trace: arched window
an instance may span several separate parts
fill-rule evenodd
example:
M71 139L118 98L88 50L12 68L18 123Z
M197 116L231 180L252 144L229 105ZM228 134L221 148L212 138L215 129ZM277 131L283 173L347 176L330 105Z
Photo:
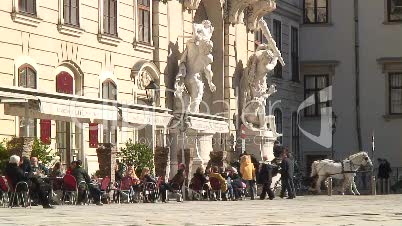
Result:
M108 79L102 83L102 98L104 99L113 100L117 100L117 91L115 83L112 80Z
M67 72L61 71L56 77L56 90L58 93L73 94L74 94L74 80L72 75L71 75Z
M276 132L282 134L282 114L281 110L277 108L277 109L274 110L275 122L276 128ZM282 136L278 138L278 140L281 144L282 143Z
M26 88L29 88L36 89L36 75L37 77L36 71L32 66L28 64L25 64L18 68L18 86Z

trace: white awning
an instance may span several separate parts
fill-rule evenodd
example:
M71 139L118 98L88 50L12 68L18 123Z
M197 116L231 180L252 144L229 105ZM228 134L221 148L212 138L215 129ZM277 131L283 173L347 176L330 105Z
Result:
M150 125L154 124L157 126L166 127L169 123L172 117L169 113L170 109L149 106L137 105L120 105L115 101L97 99L93 99L81 96L74 96L66 94L40 93L37 97L34 92L20 89L19 87L12 88L0 87L0 103L4 104L4 114L14 116L19 116L32 118L45 119L74 122L81 122L88 123L93 122L102 124L105 121L117 121L119 125L126 127L140 127L144 125Z
M171 119L173 116L165 112L158 112L142 110L138 109L122 108L122 124L127 123L126 126L131 127L129 126L136 127L140 127L143 125L150 125L154 124L157 126L166 127L169 123Z
M71 100L67 100L43 97L39 98L40 105L40 109L29 108L29 117L33 118L44 119L50 119L55 120L66 121L93 122L96 120L108 120L113 121L119 119L117 106L113 106L102 104L90 103ZM5 114L9 115L18 116L26 116L24 105L19 104L15 103L5 103L4 110Z

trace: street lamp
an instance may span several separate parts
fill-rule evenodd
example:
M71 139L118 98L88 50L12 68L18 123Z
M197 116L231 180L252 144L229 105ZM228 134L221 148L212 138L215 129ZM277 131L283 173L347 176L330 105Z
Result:
M332 129L331 142L331 156L333 160L334 158L334 154L335 156L334 149L334 145L333 141L334 139L334 134L336 130L336 126L337 118L336 114L332 111L332 116L331 114L332 120L332 126L331 124Z
M159 89L159 86L153 81L151 81L145 88L147 97L153 107L155 106L155 102L156 100L155 95L155 91ZM155 137L155 132L156 128L155 121L155 112L153 108L152 123L152 146L153 158L155 155L155 148L156 144ZM155 158L153 161L153 173L155 177Z
M182 145L181 150L182 160L181 160L184 165L185 163L185 150L184 152L185 146L185 139L186 133L188 129L191 125L191 119L188 115L187 112L183 112L180 118L179 131L181 132L182 140ZM185 184L183 184L182 191L182 195L184 201L185 199L185 190L183 187L185 187Z

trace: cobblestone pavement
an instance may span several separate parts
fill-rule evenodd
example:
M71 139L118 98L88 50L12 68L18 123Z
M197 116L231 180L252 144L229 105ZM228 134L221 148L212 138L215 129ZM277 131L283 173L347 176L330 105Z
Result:
M204 201L179 203L172 201L166 204L161 203L119 204L113 204L101 206L58 206L53 210L47 210L40 207L32 207L32 209L15 208L11 209L0 208L0 225L186 225L190 226L207 225L337 225L383 225L402 226L402 195L389 195L387 196L306 196L291 200L282 199L266 200L226 201Z

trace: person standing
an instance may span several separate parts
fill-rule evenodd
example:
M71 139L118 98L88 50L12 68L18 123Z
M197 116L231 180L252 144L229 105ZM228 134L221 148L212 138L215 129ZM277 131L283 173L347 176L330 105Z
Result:
M292 199L295 198L293 181L294 169L294 165L293 161L289 158L287 149L284 149L284 150L281 155L282 157L282 161L280 165L281 167L280 174L281 172L281 184L282 186L280 196L282 199L286 190L288 193L288 199Z
M379 192L382 194L388 194L389 192L389 179L390 175L392 172L392 170L389 162L385 159L378 158L377 161L379 162L378 173L379 188Z
M255 169L254 165L251 160L251 156L249 155L243 155L241 158L240 172L242 176L242 178L250 189L251 200L254 200L256 191L254 186L255 182L254 177L255 179Z
M264 156L263 159L264 161L260 164L259 177L259 181L263 186L262 192L259 199L264 200L267 194L270 200L273 200L275 196L274 193L271 188L272 179L273 165L271 165L269 161L267 156Z

